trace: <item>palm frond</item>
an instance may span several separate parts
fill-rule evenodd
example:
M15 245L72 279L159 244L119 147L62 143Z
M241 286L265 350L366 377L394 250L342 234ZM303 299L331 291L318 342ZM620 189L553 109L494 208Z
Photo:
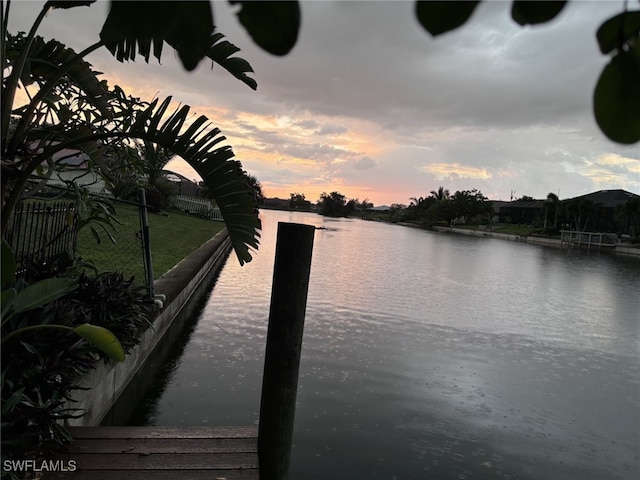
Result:
M255 72L247 61L239 57L232 57L232 55L240 51L239 47L224 39L224 35L218 32L213 34L211 38L211 45L207 53L207 57L211 59L214 65L216 63L224 68L236 78L244 83L254 90L257 90L257 82L246 74Z
M118 61L134 61L138 52L147 63L152 53L160 62L165 41L177 52L186 70L193 70L201 60L207 57L224 68L236 78L255 90L257 86L257 82L246 74L254 72L249 63L240 57L232 57L241 49L224 39L224 35L214 31L213 16L209 2L195 1L168 1L162 2L114 1L100 34L101 39Z
M209 46L209 38L214 29L211 7L208 1L170 1L156 2L134 1L113 1L107 18L100 33L100 37L107 47L119 61L135 60L137 49L147 63L153 50L153 55L160 61L164 42L170 43L177 52L186 70L193 70L204 57Z
M91 65L85 61L77 58L77 54L74 50L55 40L45 41L42 37L36 36L32 41L20 79L24 85L30 85L34 83L41 85L54 78L59 74L61 70L71 64L72 65L65 75L86 94L88 98L95 107L105 115L108 109L106 102L109 91L105 82L98 79L99 72L92 70ZM20 34L16 36L9 35L7 46L7 55L10 60L26 47L26 38Z
M200 176L218 204L228 230L232 245L241 265L252 260L250 249L258 249L261 225L254 196L245 176L240 162L233 159L234 155L230 146L218 145L226 139L221 133L205 116L200 116L188 123L190 106L179 106L165 118L172 97L168 97L160 103L154 101L145 109L140 111L128 134L134 137L155 143L170 150L185 160Z

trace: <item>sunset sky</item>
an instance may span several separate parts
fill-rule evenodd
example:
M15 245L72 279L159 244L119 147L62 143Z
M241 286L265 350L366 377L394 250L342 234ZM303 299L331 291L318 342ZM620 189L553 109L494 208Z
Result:
M244 168L260 180L266 196L288 198L291 192L303 193L314 202L322 192L338 191L350 198L368 199L376 205L409 202L409 197L427 196L441 185L452 191L477 188L492 200L509 200L511 193L543 198L551 191L563 199L603 189L623 189L640 194L640 145L622 146L607 140L593 121L591 98L598 75L609 59L600 53L594 35L600 23L621 11L623 2L571 2L554 23L533 28L521 28L510 19L510 2L484 2L465 26L433 40L415 20L413 1L306 2L302 2L302 26L296 47L285 57L275 57L257 48L236 20L234 7L225 2L213 2L214 21L221 33L243 50L238 55L252 63L259 88L256 92L206 60L192 74L183 71L170 47L165 50L161 66L154 60L120 64L104 48L86 58L112 85L119 84L127 93L149 100L170 95L178 102L191 105L194 112L207 115L222 131ZM109 5L102 0L93 6L51 11L38 32L46 38L55 38L78 51L96 42ZM12 1L9 25L12 32L28 31L44 1ZM182 160L175 160L170 168L197 180L197 174Z

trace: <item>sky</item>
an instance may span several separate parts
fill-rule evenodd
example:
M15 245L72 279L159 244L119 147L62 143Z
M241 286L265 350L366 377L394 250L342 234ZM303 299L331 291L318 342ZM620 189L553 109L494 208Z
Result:
M463 27L433 39L415 19L413 1L301 1L302 24L297 44L287 56L277 57L258 49L236 19L237 7L218 1L212 2L216 28L242 50L238 55L251 63L258 86L255 92L207 59L193 72L185 72L170 47L165 48L161 65L154 59L119 64L105 48L86 57L111 85L119 85L128 93L146 100L171 95L176 102L190 105L194 113L206 115L222 132L246 171L258 178L267 197L287 198L295 191L315 203L322 192L338 191L348 198L367 199L375 205L409 204L411 197L425 197L442 185L450 191L478 189L492 201L525 196L544 199L550 191L565 199L605 189L624 189L640 195L640 144L625 146L610 141L598 129L592 114L592 93L599 75L610 58L600 54L594 34L600 24L623 9L623 1L578 2L573 0L551 24L522 28L510 19L510 2L484 1ZM79 51L97 41L109 4L102 0L91 6L50 12L38 32L47 39L54 38ZM12 2L8 28L12 31L28 31L44 1L22 0ZM175 159L168 167L198 181L198 176L183 159Z

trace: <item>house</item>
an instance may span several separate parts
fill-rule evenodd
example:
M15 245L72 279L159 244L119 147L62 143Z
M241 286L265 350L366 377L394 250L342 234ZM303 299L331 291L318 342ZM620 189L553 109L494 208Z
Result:
M168 170L163 170L162 172L165 177L168 180L176 186L178 195L195 197L199 196L201 188L197 183L178 173Z
M620 189L615 189L613 190L602 190L569 199L572 200L587 200L606 209L614 209L619 206L624 205L629 199L636 198L640 198L640 196L630 192Z
M104 180L95 170L90 168L90 157L84 151L77 149L70 149L66 148L59 151L52 155L51 162L55 164L57 168L46 182L48 186L67 188L67 182L73 181L78 185L86 188L93 193L103 193L107 190ZM34 181L40 180L41 176L31 176ZM45 167L49 165L48 160L42 164Z
M509 202L501 202L497 201L493 202L494 208L494 213L497 208L498 223L523 224L530 225L534 224L541 214L545 200L517 200Z

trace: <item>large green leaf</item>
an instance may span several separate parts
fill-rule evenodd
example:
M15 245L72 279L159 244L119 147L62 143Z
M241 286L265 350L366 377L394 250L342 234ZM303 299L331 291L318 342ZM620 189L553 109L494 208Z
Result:
M18 293L14 303L14 309L16 313L27 311L40 307L58 299L77 288L77 284L73 279L65 278L49 278L37 282L27 287Z
M567 0L552 0L540 1L514 0L512 6L511 15L513 20L520 25L534 25L548 22L557 16L563 9L567 3Z
M76 333L87 340L111 358L119 362L123 362L125 359L125 351L115 335L106 328L89 324L83 324L73 329Z
M164 42L171 44L178 54L186 70L193 70L205 56L210 44L210 38L214 29L211 4L207 1L170 1L156 2L134 1L112 1L109 14L100 33L100 38L119 61L135 60L136 50L148 61L153 47L153 55L160 61Z
M16 262L15 257L11 248L6 241L7 240L2 239L1 250L1 255L0 259L1 263L1 286L4 286L11 282L15 279L16 266Z
M247 61L238 57L231 56L241 50L238 47L226 40L223 40L224 36L220 33L215 33L211 39L211 46L207 53L207 57L224 68L236 78L240 80L254 90L257 88L257 82L252 78L246 74L255 72Z
M200 175L219 207L227 227L232 245L241 264L251 261L250 249L258 249L261 225L255 199L239 161L233 159L233 153L230 146L220 145L225 139L218 128L213 127L207 117L202 116L192 119L189 114L190 106L177 107L171 114L166 114L172 98L168 97L160 104L157 99L144 110L136 113L136 118L126 135L152 142L167 148L185 160Z
M636 43L635 48L617 54L605 67L597 83L594 93L593 101L595 118L601 130L611 140L626 144L630 144L640 141L640 43Z
M630 41L637 41L640 34L640 11L625 11L611 18L603 23L599 28L596 35L600 49L603 54L611 53L614 50L622 50L623 45Z
M5 316L10 309L14 304L17 297L17 293L14 288L10 288L2 291L0 295L0 300L1 308L0 319L4 319Z
M98 79L99 72L92 70L90 64L79 58L74 50L55 40L45 41L42 37L36 36L32 41L21 76L21 80L26 86L36 82L40 84L56 78L62 70L71 65L65 75L72 80L75 85L85 92L89 101L104 114L106 114L106 99L108 92L106 84ZM9 35L6 47L17 53L26 47L26 39L20 35L16 36Z
M300 7L298 1L256 1L230 0L230 5L240 4L241 7L237 14L239 20L257 45L264 50L275 55L286 55L296 44L300 28L301 18Z
M425 30L427 30L431 35L436 36L458 28L465 23L471 16L480 1L446 1L418 0L416 3L416 17Z

